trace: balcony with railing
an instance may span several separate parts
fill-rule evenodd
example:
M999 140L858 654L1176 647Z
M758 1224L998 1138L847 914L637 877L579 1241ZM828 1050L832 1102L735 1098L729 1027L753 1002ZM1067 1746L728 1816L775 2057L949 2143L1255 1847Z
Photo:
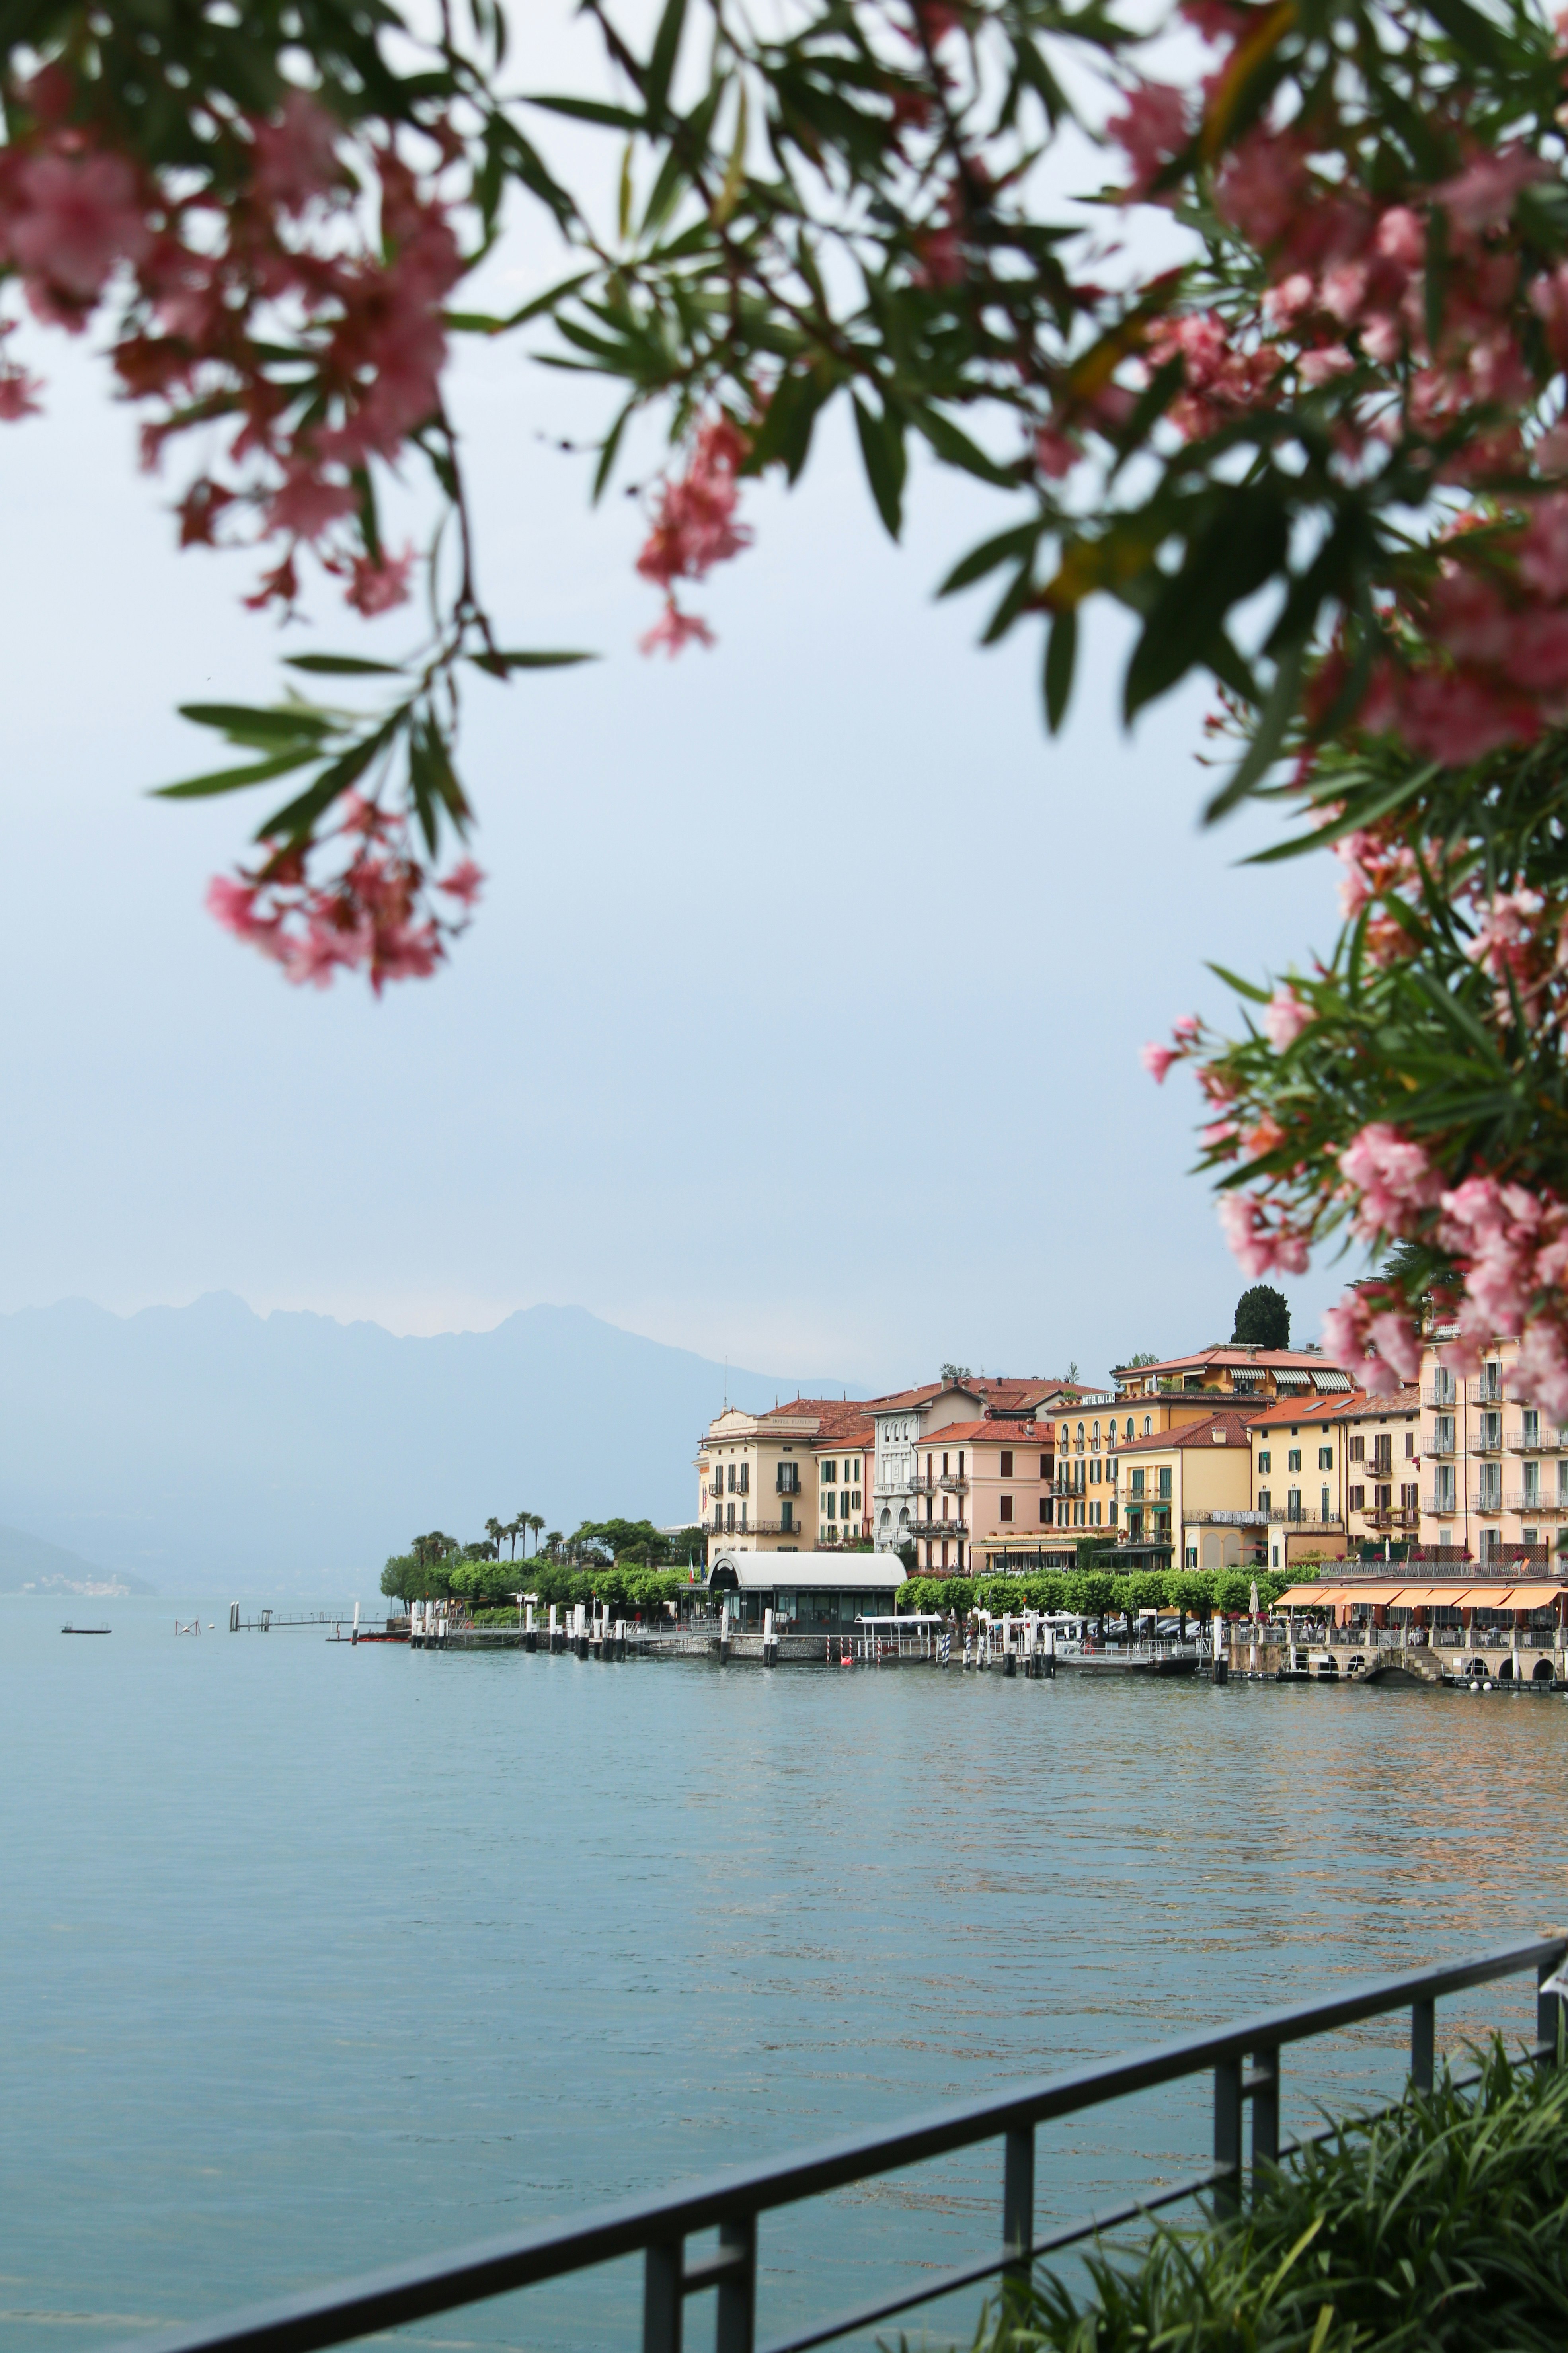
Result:
M1531 1495L1522 1490L1507 1492L1502 1507L1505 1511L1531 1517L1559 1519L1568 1514L1568 1495L1538 1493Z
M970 1483L967 1478L960 1475L951 1475L943 1474L937 1482L938 1488L942 1492L948 1493L964 1493L968 1492Z
M1460 1508L1460 1500L1456 1492L1439 1491L1426 1494L1423 1507L1426 1515L1436 1518L1451 1518L1457 1516Z
M915 1522L908 1532L914 1538L926 1541L952 1537L965 1538L970 1533L969 1522L962 1518L942 1520L931 1520L921 1519Z
M1380 1532L1393 1532L1418 1529L1422 1514L1418 1506L1387 1506L1371 1510L1363 1514L1367 1525Z

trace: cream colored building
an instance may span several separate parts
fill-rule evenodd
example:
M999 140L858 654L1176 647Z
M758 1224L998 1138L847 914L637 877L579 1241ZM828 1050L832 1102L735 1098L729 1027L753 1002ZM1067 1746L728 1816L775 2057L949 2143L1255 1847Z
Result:
M759 1416L731 1408L710 1423L697 1457L700 1522L707 1532L710 1560L718 1549L795 1551L813 1548L823 1514L819 1490L819 1454L868 1426L868 1407L842 1399L798 1398ZM851 1452L864 1462L864 1448L858 1446Z

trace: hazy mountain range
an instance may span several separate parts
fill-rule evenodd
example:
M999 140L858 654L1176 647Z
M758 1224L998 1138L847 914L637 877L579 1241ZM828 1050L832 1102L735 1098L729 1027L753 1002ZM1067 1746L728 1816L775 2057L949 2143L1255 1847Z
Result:
M482 1535L484 1518L536 1510L552 1528L618 1514L677 1525L696 1515L695 1443L726 1395L723 1366L604 1324L582 1309L540 1306L516 1314L490 1332L409 1338L302 1312L258 1316L236 1295L215 1293L183 1309L153 1308L122 1318L79 1300L0 1316L0 1520L79 1557L52 1573L89 1577L94 1567L173 1593L372 1595L384 1558L432 1526L466 1539ZM842 1385L729 1370L730 1402L760 1409L798 1388L833 1395ZM16 1570L0 1536L0 1590L39 1579Z
M61 1596L100 1596L154 1592L155 1587L124 1570L108 1570L73 1552L12 1527L0 1525L0 1595L29 1591Z

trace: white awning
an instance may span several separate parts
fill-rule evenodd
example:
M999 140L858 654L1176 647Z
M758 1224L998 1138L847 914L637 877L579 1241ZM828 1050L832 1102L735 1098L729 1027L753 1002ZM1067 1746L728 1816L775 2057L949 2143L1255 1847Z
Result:
M708 1573L707 1588L713 1589L716 1574L723 1567L733 1571L737 1588L743 1591L803 1590L861 1591L880 1594L894 1591L906 1581L903 1565L896 1554L806 1550L762 1552L726 1547L715 1554Z
M1318 1389L1324 1393L1343 1393L1351 1391L1354 1386L1349 1375L1338 1368L1325 1368L1314 1372L1312 1377Z

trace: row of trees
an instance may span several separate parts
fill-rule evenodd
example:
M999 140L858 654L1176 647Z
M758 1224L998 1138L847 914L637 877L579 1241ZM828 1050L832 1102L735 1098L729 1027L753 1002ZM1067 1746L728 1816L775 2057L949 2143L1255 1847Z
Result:
M1179 1611L1184 1620L1247 1612L1254 1583L1261 1608L1269 1608L1294 1580L1279 1574L1253 1568L1142 1570L1127 1572L1080 1567L1023 1577L914 1578L900 1590L900 1607L910 1611L957 1610L961 1615L976 1607L996 1611L1027 1609L1068 1612L1096 1620L1126 1611L1156 1609Z
M703 1532L697 1528L662 1532L648 1522L614 1519L601 1523L583 1522L570 1537L551 1530L541 1550L524 1559L527 1586L544 1603L599 1599L624 1605L635 1577L655 1580L648 1589L656 1605L689 1582L686 1564L702 1559ZM520 1588L520 1572L514 1558L500 1559L495 1539L465 1545L437 1530L414 1538L406 1554L388 1558L380 1579L382 1594L399 1600L463 1599L480 1608L512 1604ZM517 1530L543 1525L538 1515L520 1514ZM640 1597L632 1607L650 1606Z

